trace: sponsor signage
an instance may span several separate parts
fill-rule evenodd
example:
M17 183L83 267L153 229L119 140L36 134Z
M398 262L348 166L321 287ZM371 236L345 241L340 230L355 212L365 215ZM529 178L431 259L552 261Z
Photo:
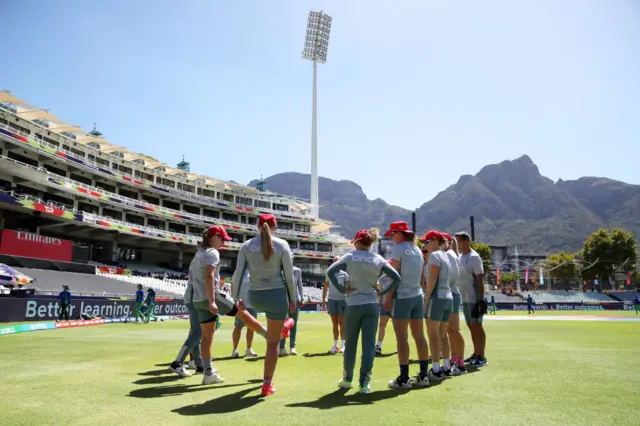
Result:
M2 238L0 244L0 253L10 255L59 261L71 262L72 258L72 247L73 245L71 241L29 233L30 232L7 230L2 230Z
M61 310L58 301L55 297L26 299L18 298L0 298L0 323L7 322L19 322L56 320ZM76 318L81 314L105 318L129 318L135 316L135 301L128 300L96 299L72 299L69 309L69 318ZM188 315L188 311L181 299L157 301L153 312L155 316L165 316ZM83 322L82 320L75 320L56 324L56 327L74 327ZM73 321L76 325L69 325ZM57 325L68 323L63 326Z

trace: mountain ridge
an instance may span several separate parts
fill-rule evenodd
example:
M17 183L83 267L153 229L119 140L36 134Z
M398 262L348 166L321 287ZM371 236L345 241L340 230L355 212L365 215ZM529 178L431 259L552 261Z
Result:
M542 175L537 166L527 154L518 158L484 166L476 175L466 174L416 209L418 232L435 229L451 232L469 229L469 216L475 216L476 238L489 244L517 246L522 253L543 254L561 250L572 251L580 249L586 237L601 227L622 227L638 235L640 230L640 186L602 177L587 176L574 180L560 179L556 182ZM372 226L383 228L391 222L399 220L410 221L411 211L402 207L388 204L382 197L370 201L358 183L347 180L335 180L319 177L320 214L322 218L333 221L340 227L335 230L349 237L360 229ZM283 194L309 198L310 175L294 172L275 174L265 179L268 189ZM254 187L258 180L252 180L248 185Z

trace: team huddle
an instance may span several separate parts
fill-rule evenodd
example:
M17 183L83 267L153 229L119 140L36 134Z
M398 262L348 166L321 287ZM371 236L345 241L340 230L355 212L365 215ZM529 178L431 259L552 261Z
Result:
M375 354L380 352L386 324L391 317L396 336L400 375L388 383L391 388L409 388L413 386L428 386L431 382L466 373L465 363L479 367L487 364L484 352L486 338L481 322L487 308L484 298L482 259L471 247L468 233L457 233L455 239L444 233L429 231L422 239L422 251L416 244L415 234L410 231L406 222L394 222L385 236L392 238L394 244L389 261L370 250L380 237L377 229L360 230L352 240L355 250L335 260L328 270L322 299L332 320L334 342L330 353L343 352L343 376L337 385L347 389L353 387L358 340L362 339L361 363L358 380L359 393L369 393ZM295 340L299 308L302 304L302 283L300 270L293 267L292 254L287 242L274 236L277 225L274 215L264 214L259 220L260 235L245 242L239 252L236 270L232 278L232 297L221 291L218 250L230 238L223 227L213 226L204 232L203 239L190 266L188 284L184 300L190 315L190 332L170 369L182 376L190 376L184 365L187 355L193 353L196 372L203 373L203 384L220 383L225 381L212 366L211 349L219 314L236 317L232 358L239 357L237 349L242 326L247 326L247 356L256 356L250 346L255 332L266 339L262 396L269 396L277 391L272 381L279 355L296 354ZM470 358L464 359L465 343L459 328L460 305L472 335L474 351ZM417 349L420 371L413 377L409 377L409 328ZM256 312L266 313L267 327L256 320ZM290 336L290 351L285 350L285 340ZM426 321L428 343L423 332Z

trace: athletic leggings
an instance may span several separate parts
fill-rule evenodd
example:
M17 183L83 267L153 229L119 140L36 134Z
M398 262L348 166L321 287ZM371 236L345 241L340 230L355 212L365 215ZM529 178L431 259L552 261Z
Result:
M188 336L180 350L176 359L177 362L183 363L189 353L193 354L195 364L199 367L203 367L203 364L201 356L201 341L202 333L198 315L193 303L186 303L185 305L189 312L190 327Z
M299 311L299 307L296 307L296 311L292 314L288 314L290 315L288 316L294 320L294 326L291 328L290 333L290 348L295 348L298 322ZM285 347L285 343L286 339L281 339L280 344L280 349L284 349Z
M343 357L344 366L343 379L349 382L353 381L353 376L355 365L358 340L362 332L362 350L359 383L361 387L366 385L370 382L374 360L375 340L378 327L379 313L380 309L378 303L374 304L366 304L362 305L346 306L345 317L345 351Z
M60 306L60 310L58 318L58 320L62 320L63 316L64 318L64 319L68 321L69 319L68 311L69 305L67 304L61 304Z

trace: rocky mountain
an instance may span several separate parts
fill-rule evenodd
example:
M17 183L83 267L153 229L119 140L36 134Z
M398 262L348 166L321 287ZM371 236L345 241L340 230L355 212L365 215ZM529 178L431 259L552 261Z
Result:
M466 175L417 209L417 227L420 232L433 228L450 232L469 229L469 215L475 216L476 239L494 245L517 245L520 253L539 254L562 250L578 250L588 235L602 226L623 227L640 235L640 185L633 185L605 178L586 177L571 181L560 180L556 183L540 174L538 168L526 154L518 159L487 166L474 176ZM359 229L370 226L384 227L394 220L410 220L411 211L385 203L382 199L369 200L360 186L353 182L320 178L319 189L322 217L331 220L340 225L339 231L349 237ZM295 173L282 173L266 178L267 186L271 191L308 198L310 175ZM257 181L252 181L249 185L254 187Z

